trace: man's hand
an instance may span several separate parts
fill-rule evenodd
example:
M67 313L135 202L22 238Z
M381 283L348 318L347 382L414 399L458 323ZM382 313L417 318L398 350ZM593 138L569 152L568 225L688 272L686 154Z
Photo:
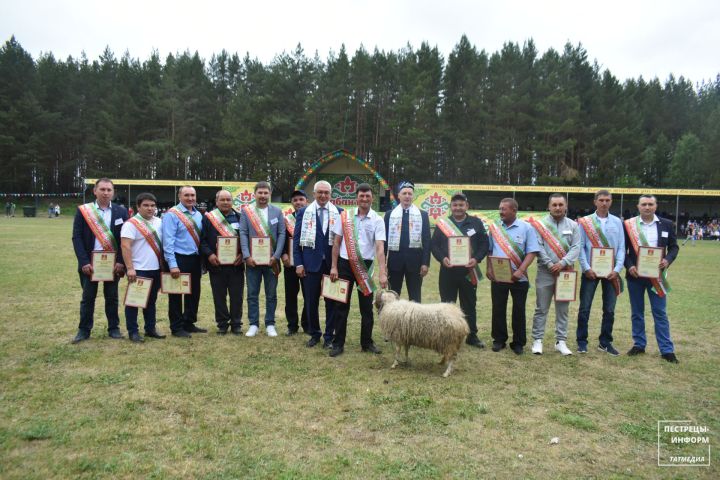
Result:
M443 265L448 268L453 268L453 266L450 262L449 258L448 257L444 257L443 260Z
M633 278L637 278L639 277L637 269L635 266L631 266L627 271Z
M429 267L426 265L422 265L420 269L420 274L421 278L426 276L427 275L429 271Z
M606 278L611 281L614 280L619 277L619 274L615 271L613 270Z
M127 271L127 278L129 283L131 283L135 282L136 278L136 272L133 268L129 268Z
M114 274L118 277L123 277L125 273L125 266L121 263L115 263L114 268Z
M520 269L518 269L513 272L512 277L513 282L516 282L521 281L525 274L525 271Z
M288 254L283 254L281 257L282 262L285 267L290 267L290 259Z
M81 270L85 275L90 276L93 274L93 268L91 264L87 264L83 266L82 266Z
M219 267L220 265L219 259L217 258L216 254L212 254L208 257L208 261L212 266Z
M595 280L598 278L597 277L595 273L592 269L589 269L584 272L585 277L591 280ZM608 279L610 279L610 276L608 276Z
M470 269L475 267L477 265L477 261L475 258L471 258L469 262L465 265L465 267Z
M663 258L660 263L659 266L661 270L664 270L668 268L670 264L669 263L667 260L668 259Z
M271 257L269 266L274 269L278 267L278 259L274 257Z
M243 264L243 259L242 254L238 254L233 264L235 266L239 266Z
M494 270L491 268L493 267L489 267L486 272L486 275L489 280L493 282L497 281L496 280L494 274Z
M552 274L556 276L558 275L560 271L564 268L564 266L561 261L557 263L553 264L549 269Z
M379 276L379 281L381 288L386 289L387 289L388 285L388 278L386 273L385 272L381 272Z
M305 271L304 266L300 265L302 266L297 266L295 270L296 270L296 274L299 278L303 278L306 276L306 272Z
M337 267L332 267L330 271L330 278L332 282L335 282L338 278L338 271Z
M252 257L248 257L245 261L248 267L253 267L253 268L257 266L256 263Z
M180 277L181 272L179 268L175 267L170 269L170 273L172 278L176 279Z

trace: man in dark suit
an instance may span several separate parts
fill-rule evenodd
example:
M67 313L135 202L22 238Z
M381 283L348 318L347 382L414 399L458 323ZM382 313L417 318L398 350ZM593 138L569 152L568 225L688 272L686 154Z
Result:
M242 322L242 312L245 270L242 254L239 247L233 264L221 264L217 254L217 247L218 237L238 237L240 216L232 207L233 201L231 193L226 190L219 190L216 195L216 209L205 213L202 220L200 247L209 275L214 304L215 318L219 335L226 335L229 326L233 335L240 335ZM228 311L227 300L229 295L230 308Z
M80 283L83 291L80 307L80 321L77 334L71 343L77 343L89 339L93 324L94 310L98 287L98 283L91 280L93 269L91 257L93 251L113 251L116 255L114 270L114 281L102 282L105 301L105 312L108 322L108 335L115 339L123 338L119 328L118 301L118 280L124 275L125 269L119 243L122 227L128 216L126 208L111 203L114 193L114 185L109 178L101 178L96 181L93 191L97 201L79 206L74 219L72 238L74 250L77 258Z
M679 250L672 222L656 216L657 200L653 195L640 195L638 206L639 216L625 220L625 242L627 249L625 260L626 276L631 306L632 333L634 344L627 355L633 356L644 354L647 341L645 333L644 302L645 293L647 293L650 303L655 326L655 335L662 358L671 363L678 363L674 350L674 345L670 337L670 329L666 306L669 289L666 279L666 271L676 258ZM638 255L640 247L653 247L662 249L662 259L660 263L660 278L641 278L637 266Z
M403 278L407 285L409 300L421 303L421 295L422 280L428 273L431 254L431 238L429 217L427 213L413 205L414 186L412 182L404 181L398 187L398 197L400 204L391 211L386 212L384 219L386 234L385 252L387 256L389 283L390 289L401 294Z
M326 320L324 336L320 326L319 315L319 302L323 275L329 275L332 261L332 248L334 236L331 229L335 224L340 222L340 213L343 209L335 207L330 201L331 191L331 185L326 181L321 180L316 182L314 186L314 201L307 207L301 209L297 212L293 242L293 257L297 276L303 280L305 295L305 308L307 313L310 338L305 346L311 348L319 343L321 336L324 337L324 348L331 348L334 332L334 326L332 322L335 301L325 299Z
M305 334L309 333L309 328L307 318L307 309L303 306L300 316L298 313L298 295L302 291L304 299L305 293L303 284L295 269L293 257L293 238L297 211L307 206L307 196L303 190L294 190L291 195L291 202L293 209L293 213L284 212L287 234L286 249L281 258L283 265L285 304L285 313L288 325L287 336L292 336L296 334L301 326Z

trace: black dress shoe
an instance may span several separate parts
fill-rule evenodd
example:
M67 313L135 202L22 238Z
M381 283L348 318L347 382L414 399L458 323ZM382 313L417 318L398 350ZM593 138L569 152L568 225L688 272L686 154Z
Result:
M113 329L108 331L108 336L111 338L116 339L120 339L124 338L119 329Z
M191 338L191 334L184 330L176 330L178 331L172 332L172 336L182 338Z
M135 343L140 343L144 342L144 340L142 336L137 332L132 332L134 333L130 333L129 336L130 341L134 342Z
M466 344L467 344L476 348L481 349L485 348L485 344L478 338L475 336L471 336L473 337L468 337L466 340Z
M366 347L362 347L362 351L365 352L376 354L380 354L383 352L373 343Z
M145 336L148 337L158 339L162 339L166 338L166 335L162 335L155 329L154 329L150 331L146 331Z
M679 363L679 361L675 355L675 354L671 352L671 353L662 354L661 357L665 360L670 363Z
M332 341L324 341L323 344L323 349L331 349L333 348Z
M225 328L219 328L217 332L218 335L226 335L228 331L227 327Z
M517 355L520 355L524 353L524 348L521 346L515 346L511 347L512 351Z
M231 325L231 333L235 335L240 335L242 332L241 325Z
M306 347L311 348L316 346L320 341L320 339L319 338L311 337L306 343Z
M207 329L205 329L198 327L194 324L191 324L186 326L184 330L190 333L207 333Z
M638 355L643 354L645 353L645 349L637 346L633 346L627 353L628 356L634 356Z
M298 334L298 330L291 330L289 329L286 333L285 335L288 336L293 336L297 334Z
M71 342L72 344L76 344L89 339L90 335L89 334L82 331L78 331L78 332Z
M329 354L330 357L336 357L344 353L344 349L345 348L337 346L333 346L330 351Z
M497 342L493 342L492 351L494 352L498 352L505 348L506 348L506 344L504 343Z

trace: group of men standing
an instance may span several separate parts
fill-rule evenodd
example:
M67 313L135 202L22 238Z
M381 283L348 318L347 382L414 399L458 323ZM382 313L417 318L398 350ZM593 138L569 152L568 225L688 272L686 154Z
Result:
M260 284L264 284L265 302L264 328L268 336L276 337L277 278L283 268L288 335L298 334L300 328L309 336L306 345L310 349L321 343L333 358L344 352L352 289L357 288L361 322L360 346L363 352L381 353L372 338L373 325L372 296L377 287L374 272L377 268L379 286L401 293L404 283L411 301L421 302L422 281L429 271L431 254L440 264L439 287L441 302L459 302L470 329L466 344L482 349L485 345L478 336L476 305L481 263L488 255L509 261L511 277L502 281L488 267L492 304L492 351L505 349L509 338L506 314L508 299L512 298L510 350L522 355L526 342L526 301L529 288L528 267L538 258L532 353L542 354L544 333L558 275L579 263L582 272L576 336L578 353L587 353L589 316L597 284L602 284L602 320L598 349L613 355L619 355L612 342L615 303L623 288L620 272L625 267L632 312L633 356L645 352L644 295L650 299L660 353L665 360L676 363L666 311L667 286L664 274L679 252L671 222L655 216L656 200L652 195L641 195L638 207L640 215L624 222L608 212L613 201L610 192L600 189L594 196L596 212L575 222L567 217L567 199L561 194L550 195L547 216L524 221L517 218L518 205L513 198L502 199L499 208L500 220L487 226L478 218L467 214L469 203L465 194L457 193L451 199L451 214L438 220L432 237L428 214L414 206L414 184L403 181L398 188L399 204L382 218L372 207L373 193L368 183L357 186L357 207L343 209L331 203L331 184L322 180L315 183L311 204L302 189L291 193L293 212L286 214L270 203L271 187L266 181L255 185L255 203L235 210L230 192L222 190L216 193L216 208L202 215L195 207L197 194L191 185L180 188L179 203L158 219L155 215L157 201L150 192L137 196L137 214L129 219L126 209L111 203L114 193L112 181L103 177L94 186L96 201L79 207L73 227L73 239L83 291L79 328L74 343L89 339L98 284L92 281L93 267L90 258L94 251L116 252L115 279L103 283L109 337L121 338L118 313L118 280L126 274L130 283L140 277L154 280L144 313L146 337L165 338L156 329L156 301L163 271L175 278L189 273L190 293L169 295L169 315L171 335L182 338L208 331L196 325L203 271L209 272L218 334L242 334L243 291L247 280L248 337L256 336L260 328L259 303ZM636 266L638 247L661 247L664 257L660 265L663 274L660 279L640 278ZM563 355L573 354L567 345L569 302L555 300L556 328L555 349ZM319 310L324 281L346 280L348 287L346 302L325 298L325 324L321 326ZM615 263L612 272L600 278L591 268L591 250L602 247L613 251ZM448 237L468 237L470 251L468 264L455 266L450 259ZM237 257L231 263L219 261L218 238L238 237ZM128 335L132 341L142 342L137 321L138 307L125 306ZM259 238L270 243L270 261L258 262L251 251ZM297 298L302 291L305 306L298 315Z

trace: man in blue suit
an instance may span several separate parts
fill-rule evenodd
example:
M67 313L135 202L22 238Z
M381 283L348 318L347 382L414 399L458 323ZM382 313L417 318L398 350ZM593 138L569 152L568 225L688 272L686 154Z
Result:
M103 282L103 287L105 302L105 312L108 322L108 335L115 339L123 338L119 329L118 300L118 280L124 275L125 269L119 243L122 226L128 218L128 212L124 207L111 203L114 193L114 183L108 178L101 178L96 181L93 191L97 201L78 206L73 225L72 242L78 262L78 271L83 292L80 307L80 321L77 334L71 343L78 343L90 338L93 322L95 303L99 283L91 280L93 269L91 258L93 251L111 251L115 253L114 281Z
M628 250L624 260L627 273L626 277L631 306L632 333L634 344L627 355L633 356L644 354L647 341L645 333L644 300L647 291L655 326L655 335L662 358L671 363L678 363L674 350L674 345L670 337L670 330L667 312L667 295L670 289L666 279L666 271L678 255L679 249L672 221L655 216L657 201L653 195L640 195L638 206L639 215L625 221L625 244ZM662 259L660 263L660 278L644 278L639 276L637 265L639 247L652 247L662 249Z
M301 209L297 212L295 228L293 239L293 258L296 269L296 273L303 281L305 293L305 306L307 313L310 338L305 345L311 348L319 343L321 336L324 337L324 348L331 348L334 331L334 327L332 322L334 301L325 299L326 321L324 335L320 327L319 314L319 301L321 294L321 284L323 275L329 275L332 261L332 248L334 236L331 229L335 224L340 222L340 213L342 209L337 207L330 202L331 186L327 181L320 180L314 184L314 201L307 207Z
M391 290L401 294L403 279L406 280L409 300L421 303L421 295L422 279L427 275L429 267L431 254L431 242L430 223L428 213L413 206L414 186L413 182L403 181L398 187L398 197L400 204L391 211L386 213L384 219L386 234L385 252L387 256L389 284Z

